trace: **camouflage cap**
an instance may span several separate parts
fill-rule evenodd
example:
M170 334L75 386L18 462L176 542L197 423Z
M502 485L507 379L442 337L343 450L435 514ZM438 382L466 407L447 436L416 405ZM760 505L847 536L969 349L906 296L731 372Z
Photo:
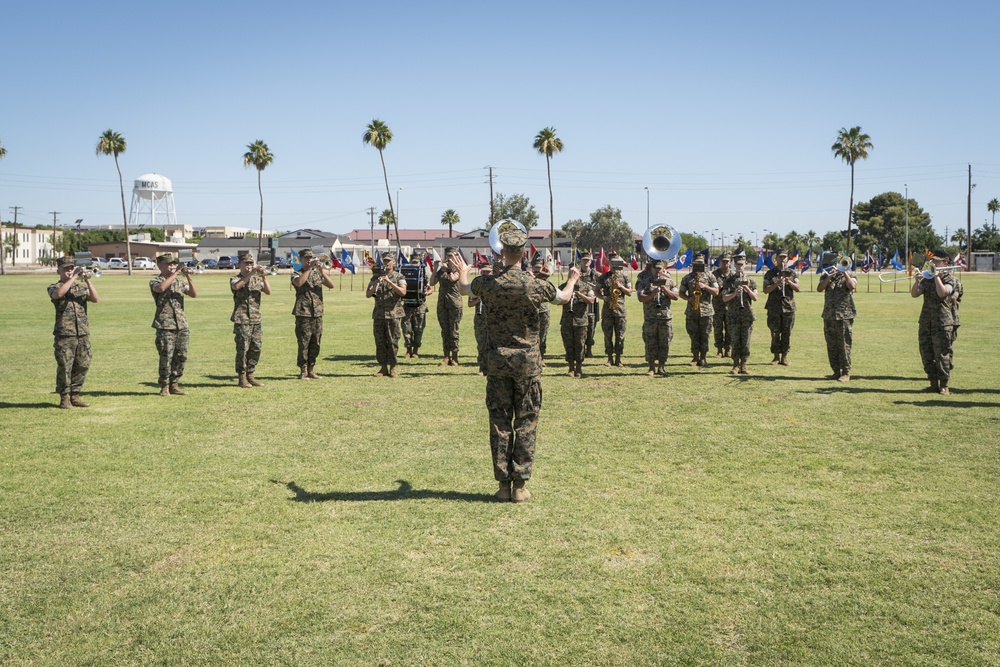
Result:
M167 252L156 256L155 260L157 264L164 263L177 263L178 261L172 252Z
M658 259L650 259L646 264L647 267L655 268L661 268L663 265L663 261Z
M586 251L581 253L580 257L581 261L590 261L592 260L592 256L590 252Z
M238 261L241 262L248 262L246 261L253 262L255 257L248 251L238 251Z
M512 224L501 226L498 236L501 243L505 248L516 249L523 248L527 241L527 234L523 231Z
M311 259L314 255L311 249L303 249L298 253L301 260Z
M774 252L775 257L776 256L783 256L787 257L789 255L788 254L787 250L783 249L779 249Z
M731 261L732 257L731 256L728 252L724 252L719 255L719 261Z
M941 249L936 249L932 254L934 259L936 259L948 261L950 258L948 254L945 250Z
M700 255L695 255L692 261L692 266L697 266L699 265L703 267L705 266L705 261L704 256L699 254Z
M732 259L736 260L737 259L746 259L746 254L744 248L740 247L732 253Z
M827 251L822 254L821 264L826 265L831 265L836 263L839 257L839 253L832 251Z
M545 266L545 262L541 257L533 259L531 263L532 268L541 268Z
M485 264L480 268L480 272L481 274L485 274L487 273L492 274L493 270L493 265L491 264Z
M389 251L381 253L381 257L383 264L389 261L396 261L396 256L395 252Z
M58 258L56 262L58 268L73 267L75 266L75 258L71 256L64 256Z

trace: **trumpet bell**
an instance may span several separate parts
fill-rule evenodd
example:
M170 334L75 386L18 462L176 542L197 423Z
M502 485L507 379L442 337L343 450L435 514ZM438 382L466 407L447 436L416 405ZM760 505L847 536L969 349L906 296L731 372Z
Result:
M510 219L501 220L494 224L489 233L489 244L493 251L498 255L502 254L503 246L499 237L500 232L510 224L527 234L526 228L518 221Z
M87 270L90 277L95 279L102 277L103 271L99 267L94 266Z
M649 226L643 236L642 242L644 250L649 258L669 262L674 260L680 252L681 236L679 232L669 225L663 224Z

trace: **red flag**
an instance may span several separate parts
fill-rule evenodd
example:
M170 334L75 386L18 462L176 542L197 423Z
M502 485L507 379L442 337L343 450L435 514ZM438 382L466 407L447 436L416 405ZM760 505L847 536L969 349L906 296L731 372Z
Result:
M954 259L954 264L960 267L964 270L967 270L967 266L962 253L960 252Z
M630 263L631 267L634 271L639 269L639 265L636 256L632 253Z
M595 264L595 268L598 273L607 273L610 269L610 265L603 247L601 251L598 255Z

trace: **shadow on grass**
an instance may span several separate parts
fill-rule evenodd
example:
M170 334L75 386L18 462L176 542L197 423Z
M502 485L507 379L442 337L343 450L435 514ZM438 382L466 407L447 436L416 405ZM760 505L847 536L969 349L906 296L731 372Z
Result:
M1000 403L942 399L931 399L924 401L909 401L901 400L893 402L898 405L906 405L924 407L942 407L965 408L979 407L982 408L1000 408Z
M58 402L48 403L22 403L0 402L0 409L11 408L58 408L59 406Z
M427 498L468 502L496 502L492 494L472 493L453 491L440 491L428 489L413 489L411 484L404 480L395 480L400 488L394 490L376 491L342 491L320 492L307 491L293 482L285 482L277 480L270 480L275 484L284 486L295 495L288 500L296 502L357 501L391 501L429 499Z

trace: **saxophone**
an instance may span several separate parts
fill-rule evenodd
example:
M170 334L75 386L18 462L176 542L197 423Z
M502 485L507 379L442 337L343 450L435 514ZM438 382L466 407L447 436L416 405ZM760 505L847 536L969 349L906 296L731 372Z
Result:
M700 310L700 302L702 294L700 278L700 272L691 273L694 286L691 293L693 294L692 308L695 312Z
M623 293L623 292L619 285L617 271L613 271L609 283L609 298L607 302L609 309L616 311Z

